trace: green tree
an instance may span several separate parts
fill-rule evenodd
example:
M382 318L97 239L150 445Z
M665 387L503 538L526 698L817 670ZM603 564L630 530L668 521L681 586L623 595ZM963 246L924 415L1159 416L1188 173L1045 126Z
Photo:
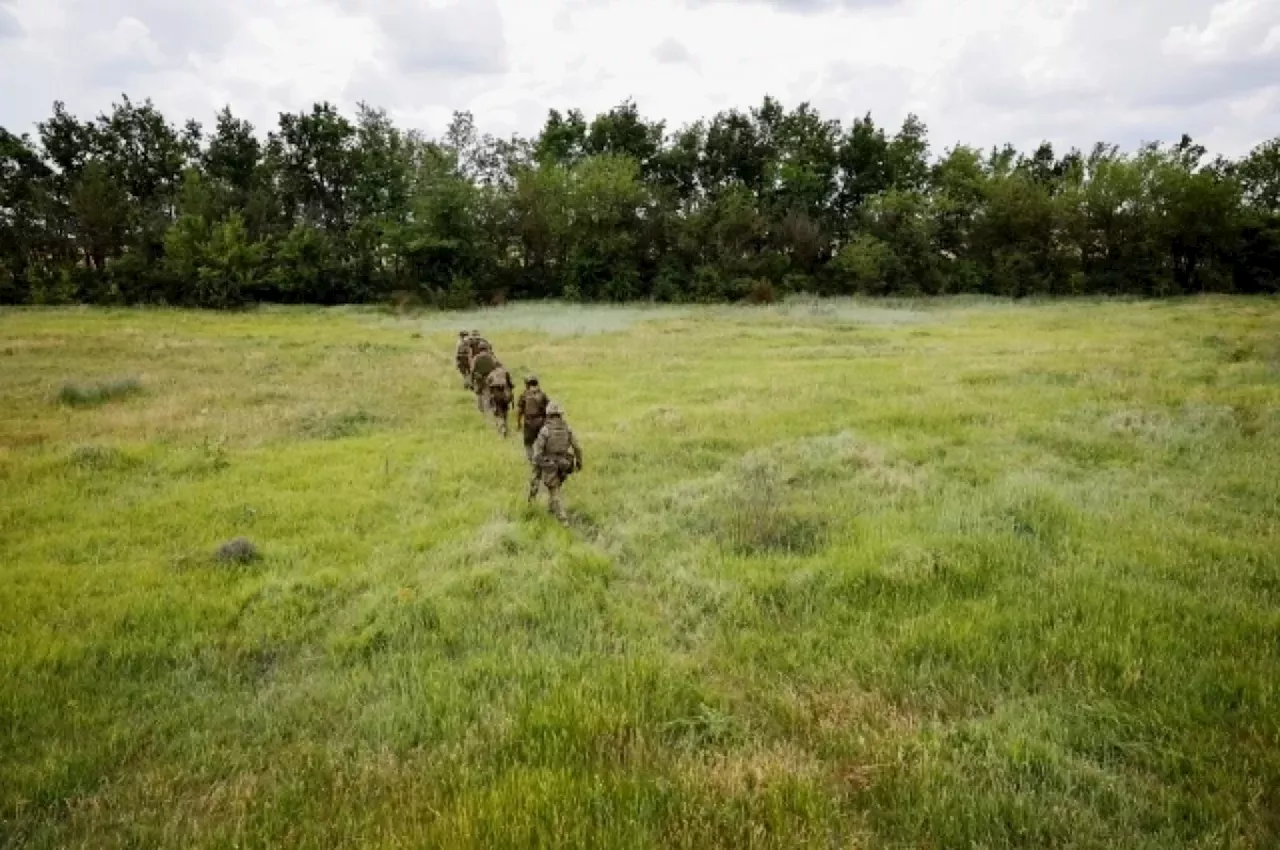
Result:
M639 163L630 157L609 155L590 156L572 169L569 176L568 210L571 228L565 274L565 293L577 298L588 299L626 300L641 295L639 239L639 212L646 203L647 196L641 180Z
M554 108L549 114L542 131L533 146L533 157L538 164L544 166L556 165L563 166L572 166L586 156L587 144L587 123L582 113L578 110L570 110L564 117Z
M49 185L53 172L42 160L26 136L16 136L0 127L0 304L24 304L30 297L30 270L43 265L53 252L48 229Z
M73 187L70 200L70 210L75 219L77 240L82 250L86 265L100 273L105 271L109 259L121 255L130 219L129 199L123 187L119 184L106 163L95 159L84 165Z

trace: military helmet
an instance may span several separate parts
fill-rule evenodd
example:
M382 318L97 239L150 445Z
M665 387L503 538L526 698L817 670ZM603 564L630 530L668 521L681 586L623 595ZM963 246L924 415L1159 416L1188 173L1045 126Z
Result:
M563 407L557 402L553 402L548 403L546 410L546 414L548 417L557 416L562 416L564 412Z
M470 332L466 330L459 331L459 338L467 338L470 334Z
M539 385L539 378L535 375L531 374L525 377L524 382L527 385Z
M474 330L474 329L471 331L471 335L475 337L479 338L481 335L479 330Z

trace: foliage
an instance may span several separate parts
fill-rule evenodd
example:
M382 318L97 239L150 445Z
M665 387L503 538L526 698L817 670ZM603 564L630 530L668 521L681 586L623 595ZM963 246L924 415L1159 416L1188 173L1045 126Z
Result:
M139 378L131 376L88 384L82 384L70 382L63 384L58 393L58 399L61 404L74 407L91 407L126 398L142 392L142 384Z
M150 103L125 99L94 119L82 122L58 102L35 141L0 128L0 303L163 303L226 308L252 302L340 304L413 297L417 302L457 308L521 298L565 297L583 301L722 301L793 292L884 294L1174 294L1280 291L1280 138L1237 160L1211 159L1190 138L1125 153L1105 144L1060 155L1046 142L1031 152L958 146L932 157L926 124L913 114L893 133L866 115L845 126L804 103L790 110L770 97L748 111L730 110L673 130L645 118L630 100L589 120L580 110L552 111L537 137L501 139L481 132L471 114L458 112L439 140L397 128L384 111L363 105L350 117L328 102L282 116L266 135L224 108L207 134L198 124L173 125Z
M240 537L228 541L219 546L215 553L215 560L220 563L245 565L258 561L261 557L258 547L248 538Z

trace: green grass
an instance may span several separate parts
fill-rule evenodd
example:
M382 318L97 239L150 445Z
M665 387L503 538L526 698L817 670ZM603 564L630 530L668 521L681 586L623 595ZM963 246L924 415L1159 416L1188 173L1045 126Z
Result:
M74 407L85 407L96 406L127 398L142 391L141 381L135 377L113 379L90 384L64 383L57 394L60 403Z
M0 313L0 827L0 845L15 847L582 847L988 847L1263 848L1280 846L1280 301L1208 299L1170 302L794 302L773 307L664 309L533 306L413 318L355 309L206 314L156 310L31 310ZM535 369L584 442L587 468L566 487L570 529L525 504L522 451L482 423L452 368L456 330L482 328L516 376ZM137 374L148 390L124 403L74 409L49 402L68 375ZM218 547L239 536L252 540L260 557L234 566L218 562Z

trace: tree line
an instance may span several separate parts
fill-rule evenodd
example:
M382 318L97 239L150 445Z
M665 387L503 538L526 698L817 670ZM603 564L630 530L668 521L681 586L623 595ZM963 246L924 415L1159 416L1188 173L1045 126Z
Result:
M82 121L58 102L33 138L0 128L0 304L164 304L224 308L255 302L332 304L399 299L450 307L547 296L581 300L768 301L787 293L894 295L981 293L1007 296L1280 291L1280 138L1239 159L1213 158L1189 138L1127 152L1107 144L1060 154L1046 142L1033 151L958 146L933 154L925 125L913 115L894 131L867 116L845 125L804 104L789 110L771 97L749 111L730 110L672 131L626 102L589 120L579 111L551 111L538 136L499 138L480 132L470 114L458 112L441 138L397 128L384 111L361 105L351 116L326 103L284 115L266 136L227 108L208 129L195 122L174 125L152 103L123 99L104 114Z

